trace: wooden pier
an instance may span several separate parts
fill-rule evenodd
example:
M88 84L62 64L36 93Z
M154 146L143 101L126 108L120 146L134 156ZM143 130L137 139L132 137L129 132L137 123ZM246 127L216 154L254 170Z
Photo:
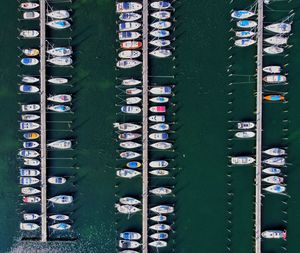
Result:
M142 75L143 89L143 122L142 120L143 126L143 184L142 195L143 199L142 200L143 204L142 213L142 253L148 253L148 0L143 0L143 8L142 12L143 16L143 46L142 50L143 56Z
M262 170L261 165L262 161L261 157L262 151L262 106L262 83L263 79L262 75L263 61L263 12L264 5L263 0L258 0L258 15L257 38L257 90L256 113L256 174L255 183L256 187L255 206L255 253L261 253L261 204L262 206L261 199L262 196L261 191L261 172Z
M47 177L46 179L47 173L47 166L46 162L47 158L46 133L46 88L46 30L45 20L46 22L46 4L45 0L40 0L40 61L40 107L41 105L40 114L40 141L41 163L40 167L41 173L41 241L46 242L48 237L47 234Z

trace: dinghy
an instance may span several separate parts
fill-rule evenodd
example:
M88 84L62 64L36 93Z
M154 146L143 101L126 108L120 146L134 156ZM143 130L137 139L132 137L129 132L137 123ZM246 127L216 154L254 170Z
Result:
M119 18L121 21L125 21L130 22L135 21L141 18L143 16L137 13L131 12L127 12L125 13L121 13L119 17Z
M35 58L22 58L21 61L22 64L26 66L33 66L38 64L39 62L39 60Z
M72 144L73 143L69 140L58 140L47 144L47 147L50 147L56 149L67 149L71 148Z
M27 20L30 20L39 18L40 15L39 12L33 11L27 11L29 12L24 12L23 14L23 18Z
M162 97L158 96L160 97L154 97L149 99L150 102L162 104L163 103L167 103L169 100L170 99L166 97Z
M35 148L39 146L39 143L34 141L29 141L27 142L23 142L23 147L26 148Z
M153 115L149 117L149 120L152 122L165 122L165 118L166 119L164 115Z
M39 78L38 78L31 76L23 76L22 78L22 82L29 83L35 83L39 81Z
M118 136L119 139L122 140L133 140L141 137L141 134L126 132L127 133L123 133Z
M150 32L150 35L154 37L161 38L162 38L166 37L170 35L170 32L166 30L154 30Z
M148 43L150 44L157 47L163 47L168 46L172 43L171 42L170 40L160 39L155 39L157 40L152 40Z
M36 196L24 196L22 199L24 203L39 203L41 200L41 198Z
M241 130L245 130L254 128L255 126L255 124L251 122L240 122L238 123L237 124L237 128Z
M136 41L124 41L126 42L122 42L120 45L121 48L124 49L137 49L142 47L142 42Z
M152 8L162 10L167 9L171 7L171 4L169 2L165 1L154 1L156 2L152 2L150 5Z
M157 222L163 222L167 220L167 217L163 215L158 215L151 217L150 220Z
M129 178L129 179L137 176L141 174L140 172L130 169L120 169L122 170L117 170L116 175L123 178Z
M20 32L20 36L24 37L25 38L34 38L39 36L39 32L35 30L23 30Z
M49 201L54 203L57 204L69 204L73 202L73 197L68 195L60 195L53 197L49 199Z
M125 141L127 142L122 142L118 145L120 145L120 147L127 149L133 149L143 146L139 143L130 141Z
M158 169L157 170L153 170L149 172L151 174L157 176L165 176L169 174L170 173L166 170Z
M64 10L57 10L50 12L46 14L49 17L55 19L66 19L70 17L70 15L68 11Z
M31 231L39 229L40 226L34 223L20 223L20 230L29 231Z
M73 61L72 61L71 57L56 57L52 58L46 61L48 62L55 65L60 66L67 66L71 65Z
M237 10L239 11L234 11L231 13L231 17L233 18L240 19L246 19L251 17L255 15L255 13L247 10Z
M134 161L130 161L132 162L128 162L126 165L127 167L133 169L133 168L137 168L141 167L142 164L140 162Z
M26 221L31 221L36 220L40 218L40 215L33 213L24 213L23 215L23 219Z
M39 50L37 49L31 48L27 48L29 49L24 49L22 50L23 54L25 54L27 56L31 57L38 56L39 54Z
M271 149L264 150L263 153L264 153L271 156L279 156L286 155L286 151L284 149L278 148L269 148Z
M66 183L67 179L63 177L51 177L47 179L48 183L56 185L60 185Z
M264 52L268 54L272 54L273 55L283 53L284 49L280 47L276 46L269 46L271 47L267 47L263 49Z
M51 215L50 214L49 219L51 219L55 221L65 221L69 219L69 216L68 215L58 214L54 214L56 215Z
M169 163L167 161L163 160L158 160L154 161L151 161L149 164L150 167L153 168L163 168L167 167Z
M71 225L64 223L59 223L51 225L48 227L55 230L66 230L71 228Z
M150 208L151 211L156 213L163 214L169 214L174 212L174 207L167 205L160 205Z
M167 242L159 240L155 241L153 241L148 244L148 245L156 248L160 248L165 247L167 246ZM165 232L164 234L166 234Z
M274 74L279 74L281 71L281 67L279 66L267 66L263 68L263 71L267 73Z
M54 48L53 48L49 50L47 50L47 53L54 56L58 57L69 56L73 53L72 48L64 47L56 47Z
M150 23L150 27L154 28L155 29L166 29L171 27L172 23L168 21L158 21L156 22L155 22L151 24Z
M132 31L136 30L141 27L141 23L137 22L123 22L119 24L119 31L121 32Z
M22 122L20 123L20 127L19 129L23 131L34 130L40 128L40 124L33 122Z
M255 160L255 159L251 157L245 156L239 156L237 157L232 157L231 159L231 163L234 165L248 165L256 161Z
M20 85L19 89L21 92L28 93L37 93L39 92L39 88L35 86L31 85L27 85L23 84L25 85Z
M40 105L38 104L28 104L26 105L21 105L21 108L22 112L27 112L36 111L40 110Z
M140 211L142 210L134 206L129 205L125 205L115 204L116 209L117 207L118 212L125 214L131 214L135 213L139 211Z
M33 185L38 183L41 181L37 178L33 177L20 177L19 182L21 185Z
M49 81L47 82L54 84L64 84L68 83L68 79L64 78L52 78L47 80Z
M280 74L276 75L268 75L263 78L263 81L267 83L279 83L286 82L287 78L286 80L286 76L282 75L278 75Z
M47 23L46 24L50 27L54 29L58 29L59 30L68 28L72 25L67 21L63 20L55 20L51 21Z
M67 94L58 94L60 95L56 95L48 97L47 100L50 101L60 103L64 103L71 102L72 100L72 96Z
M35 132L30 132L28 133L24 133L23 137L28 140L32 140L37 139L40 137L39 133Z
M72 109L68 106L64 105L50 105L46 107L48 108L47 109L52 111L61 113L62 112L67 112L71 110Z
M118 123L114 123L113 125L114 127L119 129L121 131L127 131L131 132L137 130L141 128L141 125L130 123L121 123L123 124Z
M286 34L291 32L291 24L285 23L277 23L269 25L268 25L264 27L267 30L275 33L282 34Z
M36 159L24 158L23 163L25 164L23 165L30 166L38 166L40 165L40 161Z
M116 66L119 68L121 68L126 69L135 67L141 64L143 62L136 60L121 60L117 62Z
M286 240L287 234L286 230L267 230L263 232L262 233L262 237L268 239L282 239Z
M284 96L280 95L279 95L273 94L275 95L270 95L264 96L264 99L268 101L282 101L284 100Z
M150 129L158 131L166 131L170 129L169 125L164 123L158 123L160 124L156 124L149 126Z
M134 249L139 247L142 245L139 242L127 240L119 240L119 247L123 249Z
M40 155L37 151L33 150L31 150L23 149L19 151L18 154L19 156L29 158L35 158L39 156Z
M168 134L163 132L164 133L153 133L149 135L149 138L152 140L167 140L168 138Z
M141 52L136 50L123 50L125 51L121 51L118 55L120 58L125 59L132 59L137 58L141 56Z
M28 177L26 176L32 177L40 175L40 171L35 169L20 169L19 172L20 176L21 176Z
M151 16L157 19L162 20L169 19L171 16L171 12L167 11L156 11L158 12L154 12L150 14Z
M235 34L236 37L242 38L246 38L253 37L255 34L256 36L256 33L251 31L236 31Z
M266 168L261 171L264 171L262 172L266 174L273 175L280 174L281 172L281 170L277 168L269 167L267 168Z
M151 106L149 109L150 112L159 113L165 113L166 111L166 107L164 106Z
M137 240L141 239L141 234L136 232L122 232L124 233L120 233L120 238L127 240Z
M126 104L128 105L137 104L141 102L143 100L139 97L129 97L131 98L126 98Z
M149 92L154 95L170 95L172 92L172 90L170 86L158 86L160 87L155 87L150 89Z
M122 80L122 85L127 86L134 86L142 83L141 82L140 80L132 79L126 79Z
M274 166L284 166L285 164L285 158L281 157L272 157L270 158L263 161L263 162L269 165Z
M156 49L158 50L154 50L149 53L150 55L160 58L165 58L171 56L172 54L171 50L165 49Z
M120 153L120 157L126 159L133 159L138 157L142 155L141 154L136 152L128 151L124 152L122 152Z
M126 89L125 92L127 95L136 95L142 93L142 89L134 88L128 88L130 89Z
M156 231L162 231L171 230L171 227L169 225L165 224L156 224L151 226L148 228Z
M234 44L239 47L245 47L250 46L256 43L256 40L248 39L238 39L240 40L236 40Z
M162 150L166 150L172 148L172 144L167 142L157 142L149 145L151 146L151 147Z
M285 192L286 188L285 186L279 185L272 185L265 188L262 188L265 190L271 193L275 193L277 194Z
M239 132L235 133L235 137L244 139L249 138L253 138L255 135L255 133L251 131L242 131L244 132Z
M21 189L21 193L25 195L32 195L40 193L41 191L35 188L31 187L22 187Z
M142 4L137 2L118 2L120 3L116 3L116 12L119 13L134 12L138 11L142 9Z
M151 235L150 234L150 238L154 239L159 240L167 239L168 238L168 234L166 233L156 233Z
M288 40L288 37L283 37L279 35L277 35L264 39L264 41L270 44L278 46L287 44Z
M38 3L28 2L24 2L26 3L21 3L20 6L22 9L29 10L34 9L40 6L39 5Z
M141 204L141 201L137 199L130 197L122 197L124 198L120 198L119 201L121 204L126 205L136 205Z
M172 190L168 188L164 187L157 187L159 188L155 188L149 191L151 193L155 195L161 196L162 195L166 195L172 193Z
M257 22L250 20L241 20L237 22L237 26L240 28L253 28L257 26Z
M121 112L129 114L137 114L141 112L141 108L137 106L122 106L121 108Z
M268 176L270 177L263 178L262 181L270 184L279 184L283 183L284 180L283 177L275 176Z
M133 40L138 39L141 35L141 33L135 32L121 32L118 34L119 38L120 41L129 40Z

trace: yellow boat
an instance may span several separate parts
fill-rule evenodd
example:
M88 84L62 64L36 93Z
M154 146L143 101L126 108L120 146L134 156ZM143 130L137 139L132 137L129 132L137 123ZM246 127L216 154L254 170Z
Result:
M39 50L37 49L24 49L22 50L25 55L28 56L32 57L35 56L39 55Z
M23 135L25 139L32 140L39 138L40 134L39 136L39 133L35 132L30 132L26 133Z

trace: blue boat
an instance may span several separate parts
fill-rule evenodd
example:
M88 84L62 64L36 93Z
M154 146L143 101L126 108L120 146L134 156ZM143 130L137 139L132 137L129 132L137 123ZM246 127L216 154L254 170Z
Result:
M132 169L137 168L141 166L141 163L137 161L132 161L127 163L127 167Z
M26 148L35 148L39 146L39 143L34 141L29 141L27 142L23 142L23 147Z
M250 11L244 10L240 10L232 12L231 17L238 19L245 19L251 17L255 15L255 13Z
M153 2L149 5L153 8L158 9L166 9L171 7L171 4L169 2L165 1L155 1L157 2Z
M38 59L34 58L23 58L22 60L21 58L21 63L24 65L30 66L35 65L39 63Z
M142 237L141 236L139 233L135 232L124 232L120 234L120 236L122 239L129 240L138 240Z
M150 36L151 35L158 38L162 38L166 37L170 35L170 32L167 30L154 30L150 32Z
M66 230L71 228L71 225L64 223L57 223L59 224L54 224L50 226L49 227L56 230Z
M68 106L64 105L52 105L48 106L48 109L52 111L59 112L66 112L71 110L72 109Z
M36 87L36 86L24 84L22 85L21 85L19 89L20 89L21 92L28 93L35 93L39 92L39 88Z
M141 15L136 13L131 12L129 13L122 13L119 17L120 20L125 21L135 21L141 18Z
M161 131L169 130L169 128L170 128L168 124L162 123L158 123L160 124L156 124L149 127L154 130Z
M64 20L54 20L49 22L46 24L55 29L64 29L70 27L71 25L68 21Z

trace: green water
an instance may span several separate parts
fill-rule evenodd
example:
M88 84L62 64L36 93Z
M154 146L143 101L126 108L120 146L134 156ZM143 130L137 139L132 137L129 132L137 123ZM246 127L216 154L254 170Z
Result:
M255 120L255 77L255 48L227 50L231 45L229 29L235 24L230 23L229 9L248 6L253 1L242 1L232 4L220 0L202 1L176 1L175 60L150 60L151 83L174 84L176 96L171 100L175 105L169 118L176 122L171 137L175 141L175 152L164 154L151 152L151 157L167 156L177 158L171 165L177 169L172 174L176 179L168 178L165 183L175 185L176 201L169 197L166 202L176 204L176 215L172 217L173 232L169 241L170 247L163 252L197 253L202 252L218 253L229 252L253 252L254 167L237 168L228 166L229 156L239 154L255 154L254 142L231 140L233 132L229 131L235 124L228 121ZM108 253L115 252L117 241L117 230L141 228L141 215L136 215L128 220L124 216L116 215L113 206L119 196L127 194L138 196L141 192L141 179L126 181L115 178L115 167L123 165L117 158L117 145L111 123L125 118L118 113L115 104L121 104L119 99L115 97L117 93L115 77L131 75L139 77L138 69L129 73L115 70L116 44L114 1L104 0L78 0L73 3L73 30L62 34L73 37L71 43L75 51L75 68L67 70L51 70L51 74L73 74L72 87L49 87L49 92L73 91L75 99L72 105L75 114L65 116L49 115L49 120L72 120L72 132L48 132L48 138L70 137L76 140L76 150L64 154L51 153L50 156L75 157L73 161L48 161L51 166L73 166L73 169L53 169L48 172L74 176L71 181L77 186L68 185L66 189L51 189L49 194L65 191L75 194L76 200L71 208L74 227L73 237L77 237L77 241L63 242L55 241L45 244L20 241L21 237L18 227L22 208L17 183L17 169L16 151L20 144L17 140L22 136L17 132L18 102L29 99L17 94L17 75L27 70L17 67L20 52L16 47L30 44L16 39L19 15L16 2L10 1L0 11L0 16L3 26L0 32L1 52L0 69L1 127L0 139L1 179L0 193L1 239L0 252L49 252ZM285 171L290 198L266 195L263 208L263 228L287 227L289 234L287 243L263 241L264 253L285 252L281 247L286 247L289 253L297 253L299 248L298 229L300 224L298 180L300 176L298 152L300 148L299 115L297 75L299 60L299 37L295 33L291 40L293 45L284 61L289 63L288 72L289 83L288 104L264 104L264 147L281 144L288 146L288 162L292 164ZM282 4L282 8L296 9L300 2L295 0L290 4ZM232 65L230 73L248 75L253 77L228 77L227 68ZM68 129L66 125L49 123L49 127L56 129ZM300 29L297 17L294 21L294 32ZM150 197L150 206L162 201ZM150 186L160 185L159 181L151 179ZM265 61L281 62L281 58L275 57ZM172 76L176 78L158 78L157 75ZM288 133L283 132L283 128L288 128ZM59 34L51 32L52 37Z

